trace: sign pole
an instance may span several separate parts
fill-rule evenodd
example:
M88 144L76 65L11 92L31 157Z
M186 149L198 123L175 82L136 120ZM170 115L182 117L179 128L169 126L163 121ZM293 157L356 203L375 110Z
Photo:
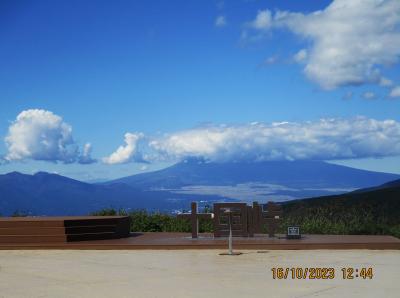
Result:
M229 215L229 225L230 229L229 238L229 255L233 255L232 240L232 231L231 216L231 212Z
M228 208L224 213L228 215L229 225L229 230L228 247L228 253L220 253L220 255L232 255L230 256L239 255L243 254L240 252L233 252L233 241L232 224L232 214L233 212Z

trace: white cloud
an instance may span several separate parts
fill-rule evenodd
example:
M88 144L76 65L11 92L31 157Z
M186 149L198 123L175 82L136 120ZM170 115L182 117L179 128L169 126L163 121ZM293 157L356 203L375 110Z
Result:
M391 91L389 95L389 97L395 98L396 97L400 97L400 86L395 86L397 87L394 87Z
M366 93L365 91L362 95L363 98L368 100L372 100L376 98L376 94L374 92L368 91Z
M82 154L79 157L79 163L84 164L90 164L96 162L96 160L91 157L92 147L91 143L86 143L83 148Z
M150 141L149 146L164 159L181 160L191 156L219 162L240 160L255 161L282 160L328 160L352 158L377 157L400 155L400 123L393 120L380 121L363 117L359 117L351 120L337 119L323 119L315 122L293 123L284 122L268 124L258 123L230 126L223 125L219 126L211 126L181 131Z
M293 56L295 57L293 57L296 62L300 63L306 60L306 59L308 55L307 51L306 49L302 49Z
M278 11L273 14L268 10L259 11L254 21L250 22L252 28L264 33L272 28L287 28L297 35L305 39L309 46L307 50L308 56L304 59L305 65L304 72L309 79L315 82L325 89L333 89L337 87L349 85L359 85L367 83L382 83L381 66L393 65L399 61L400 49L400 0L334 0L328 7L323 10L306 14L287 11ZM248 34L245 30L243 33Z
M126 133L124 137L125 145L118 146L118 149L109 156L103 158L103 162L107 164L118 164L127 163L131 161L143 161L143 160L137 149L138 149L138 142L145 136L141 133Z
M227 25L226 17L222 15L221 15L217 17L215 21L215 26L218 27L223 27Z
M4 158L8 161L12 161L28 159L51 161L59 161L67 163L79 162L80 158L79 148L73 139L72 134L72 128L69 124L65 123L61 117L49 111L38 109L30 109L21 112L10 126L5 140L8 152ZM86 152L85 161L93 161L88 154L91 152Z
M255 29L262 30L267 30L271 27L272 23L272 16L271 11L267 10L259 10L255 19L247 25Z

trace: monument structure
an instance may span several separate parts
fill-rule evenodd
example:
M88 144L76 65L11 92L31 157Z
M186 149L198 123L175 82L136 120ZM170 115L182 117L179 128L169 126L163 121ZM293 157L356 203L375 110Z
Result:
M198 211L197 202L192 202L191 205L191 213L187 213L178 215L180 218L189 219L190 219L191 223L191 228L192 238L198 238L199 223L199 219L202 218L206 219L210 219L214 216L213 215L212 213L198 213Z
M254 201L252 206L248 206L246 203L238 202L231 202L215 203L213 207L213 213L197 213L197 203L192 201L191 206L192 212L190 213L179 214L178 218L190 219L192 228L192 238L198 238L198 218L206 218L213 219L214 237L228 237L231 231L233 237L252 237L256 234L260 234L264 232L263 227L267 226L269 237L274 237L282 214L281 206L273 202L268 202L265 212L261 205Z

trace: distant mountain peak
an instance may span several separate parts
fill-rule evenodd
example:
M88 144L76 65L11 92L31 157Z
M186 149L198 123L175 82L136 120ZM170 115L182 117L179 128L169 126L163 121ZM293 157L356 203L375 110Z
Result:
M45 176L50 175L52 174L45 171L39 171L35 173L34 172L33 176Z
M25 175L17 171L13 171L5 174L7 176L16 176Z
M16 171L13 171L6 174L7 175L24 175L20 172Z
M247 161L225 162L211 162L196 158L188 158L183 161L164 169L153 172L149 172L126 177L107 182L106 184L123 183L142 189L176 189L188 186L231 186L249 183L259 183L281 185L292 188L305 189L356 189L379 185L399 178L399 175L367 171L343 166L315 160L281 161L267 161L253 162Z

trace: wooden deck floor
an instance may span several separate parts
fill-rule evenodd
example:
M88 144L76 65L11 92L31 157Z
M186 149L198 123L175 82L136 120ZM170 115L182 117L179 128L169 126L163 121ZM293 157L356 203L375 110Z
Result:
M182 249L227 249L227 238L213 238L212 234L201 234L200 238L192 240L189 233L132 233L130 237L118 239L68 242L20 243L0 243L0 250L11 249L52 249L107 250L164 249L162 250L171 249L177 250ZM400 249L400 239L391 236L353 235L304 235L302 239L298 240L289 240L277 237L273 238L263 235L257 235L252 238L234 238L233 243L234 249L276 250L299 250L324 249Z
M19 243L24 244L30 244L37 243L37 245L42 245L47 242L50 243L61 243L72 241L97 240L104 239L113 239L130 236L130 218L127 216L80 216L78 217L5 217L0 218L0 246Z

